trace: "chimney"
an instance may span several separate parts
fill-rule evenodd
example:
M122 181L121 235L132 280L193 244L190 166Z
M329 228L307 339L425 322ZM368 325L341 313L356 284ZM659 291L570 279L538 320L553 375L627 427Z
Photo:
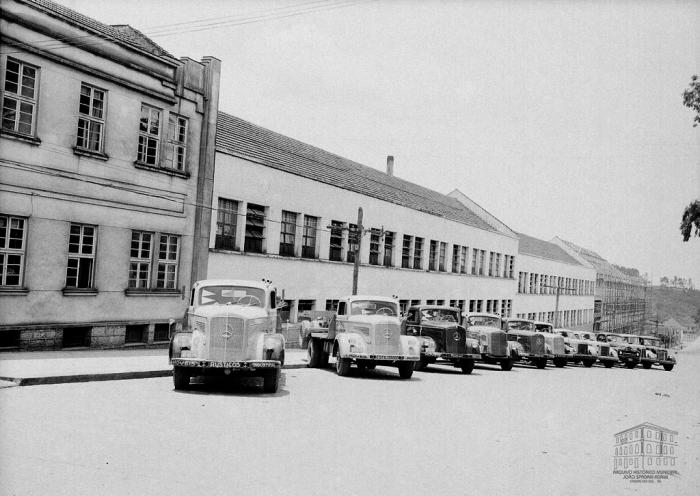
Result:
M387 158L387 162L386 171L387 175L392 176L394 175L394 158L392 155L388 155Z

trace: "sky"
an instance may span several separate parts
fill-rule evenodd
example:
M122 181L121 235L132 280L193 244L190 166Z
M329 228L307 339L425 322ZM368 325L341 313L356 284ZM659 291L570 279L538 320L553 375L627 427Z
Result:
M395 157L394 175L445 194L457 188L517 232L548 240L558 236L599 253L610 262L639 269L657 283L661 276L690 278L700 288L700 237L683 243L679 229L683 208L700 196L700 127L693 128L693 113L682 105L682 95L694 73L700 75L700 1L501 1L301 0L286 1L160 0L58 0L65 5L107 24L128 24L146 34L176 57L217 56L222 62L220 110L371 167L385 170L387 154Z

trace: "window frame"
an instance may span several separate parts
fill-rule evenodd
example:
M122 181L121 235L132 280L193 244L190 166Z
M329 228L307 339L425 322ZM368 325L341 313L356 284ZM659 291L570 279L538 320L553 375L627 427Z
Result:
M105 141L107 103L107 91L101 88L86 82L81 82L78 112L78 126L76 136L76 151L82 151L99 154L104 154ZM99 100L95 98L96 93L102 93L102 99L101 116L94 116L95 109L94 102ZM93 133L93 125L99 126L99 137L97 141L97 148L91 148L91 136ZM86 87L89 91L88 113L83 113L81 110L84 105L83 100L83 91ZM82 139L85 141L81 144L81 124L82 120L88 124L87 128L84 128L85 135Z
M25 217L2 214L0 214L0 219L5 219L6 224L4 228L0 228L4 230L4 234L0 238L0 244L4 239L4 244L0 246L0 288L18 289L23 287L25 271L26 248L28 227L28 219ZM20 248L15 248L10 246L12 239L19 239L17 238L12 238L12 222L13 220L22 222L21 233L22 235ZM17 275L17 284L7 284L8 269L8 265L14 266L18 265L19 271ZM9 264L9 258L19 256L19 263L17 264Z
M166 233L159 233L158 248L158 252L155 269L156 273L155 278L156 284L154 289L161 290L177 290L179 282L179 271L181 243L181 235ZM161 278L159 274L164 273L167 277L167 271L161 271L161 265L165 268L174 267L174 274L172 280L172 287L168 286L167 282L167 278ZM171 252L170 248L172 239L176 241L174 261L168 257ZM163 238L166 238L166 257L162 259L163 248ZM163 284L161 286L161 280L163 280Z
M238 214L240 203L239 201L222 197L218 197L216 229L214 249L236 250L238 222ZM226 208L232 206L235 208ZM234 234L225 234L231 232Z
M162 126L164 110L146 103L142 103L139 123L137 158L136 163L151 167L160 167L162 134ZM155 146L151 147L155 150L154 158L152 163L148 161L149 140L153 140ZM158 117L157 122L157 134L154 135L151 131L153 125L152 120L153 113L157 113ZM144 111L148 110L148 116L145 124L146 130L141 129L144 125ZM141 142L143 138L145 144Z
M69 227L68 246L68 254L66 268L65 289L70 290L96 290L95 284L96 260L98 229L98 225L71 222ZM90 261L87 270L89 271L87 285L82 285L81 280L81 272L86 268L82 266L84 260ZM77 251L71 251L71 247L77 245L71 241L74 235L78 235ZM92 237L91 245L84 242L86 237ZM92 235L88 236L85 232L86 229L92 229ZM90 253L85 253L85 246L90 246ZM73 232L73 228L79 228L78 234ZM71 267L72 260L76 262L76 267ZM74 279L74 284L68 284L71 279ZM75 270L75 275L71 276L71 270Z
M267 207L256 204L248 203L246 210L246 222L245 231L244 252L251 253L265 253L265 233L266 213ZM255 223L260 221L260 225ZM260 235L254 235L256 233Z
M187 146L189 127L189 119L176 113L168 112L167 135L165 141L165 148L161 166L166 169L178 171L183 173L187 171ZM176 157L182 157L177 160L178 164L174 165L176 161ZM177 139L176 136L182 136L182 140ZM175 152L181 150L181 155ZM178 125L184 123L183 127Z
M40 74L40 67L23 61L13 57L7 57L3 66L2 103L2 114L0 118L0 130L4 132L32 138L36 138L36 126L39 90ZM9 63L14 63L18 65L17 76L17 91L13 92L7 89L8 83ZM32 92L31 96L24 95L22 91L24 87L24 71L25 67L34 71ZM6 107L5 102L9 99L15 101L13 123L11 129L5 127L5 111ZM22 104L31 106L29 132L20 130L22 108Z
M315 259L317 254L316 252L317 234L319 221L319 217L308 215L304 215L304 223L302 233L302 251L301 256L302 258Z
M280 229L280 241L278 254L281 256L290 257L295 257L296 224L298 215L299 213L283 210L281 214Z

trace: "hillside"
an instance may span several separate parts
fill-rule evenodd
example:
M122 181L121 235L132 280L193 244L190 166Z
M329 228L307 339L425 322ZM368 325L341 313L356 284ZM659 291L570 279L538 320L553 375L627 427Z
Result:
M652 289L652 309L653 319L658 316L658 320L663 321L670 317L674 319L684 326L689 327L696 327L700 325L700 291L654 286Z

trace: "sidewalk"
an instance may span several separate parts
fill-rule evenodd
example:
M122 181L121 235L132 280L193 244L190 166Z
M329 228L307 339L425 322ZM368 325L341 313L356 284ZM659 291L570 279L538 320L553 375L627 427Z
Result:
M168 376L172 375L172 367L168 363L168 349L125 348L114 350L80 350L36 352L0 352L0 388L4 387L82 382L147 378ZM285 360L284 369L306 368L306 350L292 348L285 350Z

